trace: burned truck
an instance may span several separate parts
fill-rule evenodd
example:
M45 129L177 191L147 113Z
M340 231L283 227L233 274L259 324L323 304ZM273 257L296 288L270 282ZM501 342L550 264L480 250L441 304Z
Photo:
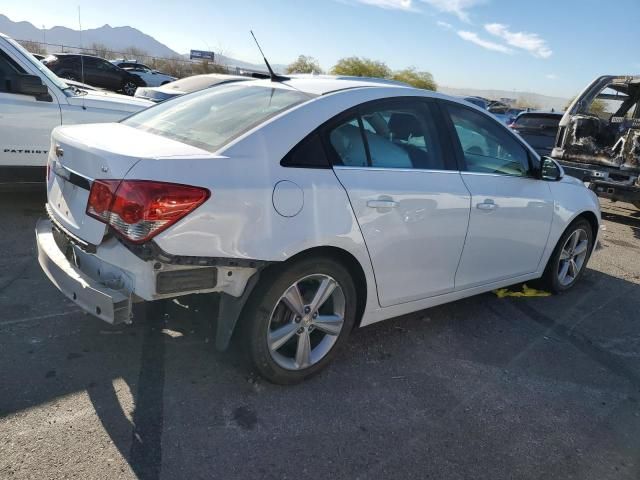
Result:
M560 122L555 144L551 154L563 167L566 173L589 183L590 188L599 196L631 203L640 209L640 76L603 76L596 79L573 100Z

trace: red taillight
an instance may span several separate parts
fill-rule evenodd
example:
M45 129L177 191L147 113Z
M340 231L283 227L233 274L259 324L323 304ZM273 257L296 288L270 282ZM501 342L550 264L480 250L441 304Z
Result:
M92 185L86 210L87 214L111 226L131 241L135 243L143 243L178 221L203 203L209 198L210 194L209 190L203 188L178 184L140 180L95 180Z

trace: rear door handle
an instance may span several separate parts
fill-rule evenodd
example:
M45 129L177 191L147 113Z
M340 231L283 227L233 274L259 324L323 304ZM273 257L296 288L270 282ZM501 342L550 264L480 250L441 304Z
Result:
M490 199L487 199L483 202L479 202L476 206L478 209L487 211L494 210L497 206L494 202L494 201Z
M396 201L389 199L379 199L377 200L371 200L367 201L367 206L371 208L395 208L399 205Z

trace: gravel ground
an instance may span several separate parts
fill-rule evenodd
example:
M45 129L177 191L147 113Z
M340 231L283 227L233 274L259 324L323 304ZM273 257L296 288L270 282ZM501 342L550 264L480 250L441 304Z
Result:
M0 478L142 478L146 479L201 478L288 478L581 479L640 479L640 212L628 205L603 202L605 225L601 245L580 285L567 294L545 298L500 299L488 293L361 329L353 333L348 348L325 372L297 387L278 387L263 382L248 369L238 352L215 353L206 323L178 311L162 318L150 313L131 326L112 327L82 313L50 285L35 260L34 223L42 213L42 195L4 195L0 197L0 216L4 224L0 245Z

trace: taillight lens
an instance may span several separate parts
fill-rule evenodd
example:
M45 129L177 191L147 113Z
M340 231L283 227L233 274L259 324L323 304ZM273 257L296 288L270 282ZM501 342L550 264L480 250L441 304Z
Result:
M95 180L92 185L86 211L88 215L108 224L132 242L137 243L143 243L178 221L206 201L210 195L210 191L204 188L172 183L138 180Z

